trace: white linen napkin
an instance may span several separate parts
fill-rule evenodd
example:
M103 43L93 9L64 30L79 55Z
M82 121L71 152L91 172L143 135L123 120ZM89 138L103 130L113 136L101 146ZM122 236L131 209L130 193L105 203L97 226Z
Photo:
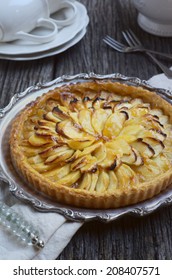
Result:
M35 210L29 205L23 203L19 201L10 194L7 187L0 187L0 201L4 202L9 205L27 221L33 224L34 228L39 230L40 234L40 239L44 241L45 245L43 249L38 249L31 245L27 245L20 241L7 230L4 226L0 225L0 260L32 260L30 259L39 260L52 260L56 259L69 242L78 229L83 225L79 222L71 222L66 220L62 215L55 213L47 213L39 212ZM1 186L3 186L3 182Z
M15 199L12 195L8 193L8 188L4 188L0 187L0 201L4 201L8 204L12 205L13 209L17 212L22 214L26 220L31 222L34 226L40 230L40 237L45 243L45 248L38 250L31 246L25 245L19 242L8 232L0 224L0 259L7 260L20 260L18 259L26 260L30 259L41 260L52 260L58 257L58 256L66 246L69 242L78 229L82 226L82 223L76 222L70 222L65 219L62 215L55 213L45 213L39 212L35 210L29 205L24 204ZM172 80L169 80L164 74L160 74L153 77L148 82L153 86L160 88L165 88L172 91Z
M160 75L156 75L149 79L148 81L150 85L158 88L163 88L169 90L171 90L172 92L172 79L168 79L164 74L158 74ZM172 66L170 69L172 70Z

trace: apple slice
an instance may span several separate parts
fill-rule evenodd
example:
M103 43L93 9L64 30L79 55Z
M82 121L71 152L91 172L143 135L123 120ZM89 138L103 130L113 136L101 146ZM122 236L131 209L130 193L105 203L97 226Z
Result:
M28 158L28 160L27 161L31 164L37 164L43 162L43 159L39 156L41 155L35 155L35 156Z
M60 185L64 185L69 187L71 186L78 181L81 175L80 171L73 171L75 172L71 172L67 175L57 181L58 184Z
M96 191L100 193L101 192L103 192L107 190L109 185L109 176L107 172L105 171L101 171L103 172L100 172L97 182L96 187Z
M115 112L117 110L122 110L124 108L130 109L133 105L128 101L126 100L127 101L123 100L119 102L119 104L118 102L114 108Z
M52 112L58 119L63 120L68 119L69 117L67 108L63 106L57 105L59 106L54 107L52 111Z
M137 159L137 156L134 149L132 147L129 154L125 154L121 157L121 161L124 163L131 165L134 164Z
M91 122L92 118L92 112L86 109L83 110L82 109L79 113L79 117L78 115L79 121L82 127L85 131L86 132L92 135L95 135L95 131L94 130Z
M109 100L111 101L106 101L103 105L103 109L112 109L110 110L114 111L114 107L120 102L116 100Z
M109 138L115 138L120 132L126 119L126 115L120 112L116 112L112 114L111 114L106 121L104 127L103 131L103 135Z
M69 147L75 150L82 150L92 145L94 141L95 140L83 139L79 139L75 138L75 140L67 140L67 143Z
M67 164L61 167L57 167L49 171L44 172L44 176L50 179L50 180L55 182L56 181L62 178L70 173L70 164Z
M25 127L23 127L23 135L24 139L29 139L33 134L34 126L31 127L31 125L29 128Z
M163 142L166 138L167 136L162 130L158 129L160 130L154 129L150 129L149 131L151 135L150 137L157 138L155 139L159 140Z
M116 169L115 173L118 181L118 186L126 188L130 188L129 187L137 185L138 181L139 181L137 176L135 172L127 165L126 164L122 164Z
M92 107L95 109L105 108L103 106L106 101L105 99L99 96L95 98L92 102Z
M94 150L93 155L94 156L95 156L97 160L97 165L100 161L101 163L106 157L106 147L103 143L99 143L100 145Z
M70 92L65 91L65 92L63 91L59 93L60 101L60 105L61 103L64 107L69 108L70 106L71 99L72 101L74 98L77 99L76 96L77 95L75 95Z
M55 136L56 136L56 132L55 131L51 131L51 128L50 130L46 128L45 129L43 128L39 129L41 128L35 128L35 134L39 136L45 137L49 136L50 137L54 135Z
M143 118L139 117L136 118L135 116L135 118L131 117L130 110L128 112L129 117L126 121L125 123L125 127L133 126L134 124L134 126L137 125L142 125L142 122Z
M131 99L130 102L132 105L132 106L141 105L143 104L143 102L141 98L133 98L135 99Z
M30 145L27 139L22 139L20 145L22 147L30 147Z
M39 128L43 128L49 130L47 129L54 131L56 126L56 124L54 122L50 121L49 121L42 119L43 120L39 120L38 123Z
M148 159L144 160L144 165L143 165L140 167L135 167L135 170L139 176L139 177L142 183L143 182L148 181L152 179L156 176L157 176L161 173L161 169L158 165L153 159L150 159L146 158Z
M128 109L127 108L123 108L123 109L119 111L121 112L119 113L124 114L125 120L127 121L130 117L130 113Z
M36 114L35 117L39 118L37 119L43 118L44 114L46 113L45 108L41 108L36 110Z
M121 161L120 160L118 156L113 154L112 150L110 149L106 149L106 158L100 162L99 161L98 166L103 167L101 168L106 168L108 169L113 170L119 166Z
M72 162L77 159L78 159L87 155L91 155L92 154L94 155L95 150L99 148L102 143L95 143L95 144L88 146L90 147L86 147L82 150L84 151L81 151L77 149L73 155L69 160L71 162Z
M121 138L117 138L114 140L110 141L106 143L105 144L106 148L111 149L111 153L114 155L122 156L124 154L129 154L131 150L131 149L130 145L123 139Z
M102 161L98 163L98 166L104 168L108 168L113 165L116 164L116 155L114 155L111 151L111 149L106 148L106 157Z
M135 166L139 166L144 164L144 160L142 155L141 157L141 154L138 152L140 151L138 151L132 147L133 152L134 151L136 159L134 163L132 164Z
M153 157L155 157L161 153L165 146L164 145L162 141L155 138L148 137L146 138L145 139L144 137L143 142L149 144L153 149L155 153Z
M150 111L150 115L151 114L154 116L158 116L159 117L163 115L163 113L161 109L151 109Z
M104 128L105 123L108 117L110 112L107 111L109 110L105 110L101 108L99 109L94 111L92 115L92 127L94 128L95 132L99 134L100 135L102 135L102 132Z
M95 143L95 144L88 146L90 147L86 147L82 150L84 151L80 151L78 148L75 152L71 157L70 159L69 157L69 162L72 162L78 159L87 155L91 155L93 153L94 155L94 151L98 148L100 147L101 143Z
M132 149L133 148L139 152L143 158L147 157L150 158L154 156L155 154L155 152L152 146L145 142L143 142L143 140L139 138L140 139L138 139L130 145L132 145Z
M94 151L95 153L95 150L99 148L102 144L101 142L98 142L90 146L85 148L81 153L82 156L89 154L91 155Z
M108 172L109 178L109 180L108 191L112 191L116 189L118 186L118 181L114 171L110 171Z
M87 164L88 160L86 156L82 157L77 158L74 162L72 162L71 166L71 170L74 171L78 170L82 167Z
M58 105L58 100L52 99L54 98L50 98L46 100L46 109L45 107L46 111L51 112L54 107Z
M69 111L69 115L73 123L74 123L78 126L77 127L81 129L82 128L79 122L79 113L77 112L73 112Z
M80 99L76 98L73 98L70 102L70 106L69 107L72 112L78 112L83 109L85 108L84 104L82 103Z
M73 155L74 151L70 149L67 149L63 150L64 147L60 147L58 148L54 151L54 154L50 156L45 160L45 164L51 164L60 163L60 164L65 161L67 160ZM60 149L61 148L61 151Z
M53 132L55 132L56 124L53 122L48 121L44 120L40 120L42 121L38 121L38 124L33 128L36 130L38 129L45 130Z
M96 157L94 157L90 155L86 155L82 157L81 157L76 160L71 164L71 168L73 171L78 170L80 170L82 172L89 172L97 169L96 162Z
M108 100L110 96L110 93L108 91L102 90L101 89L99 96L99 97L103 99Z
M83 177L81 183L79 184L79 188L82 189L89 190L89 189L91 185L91 181L92 177L90 173L86 173L82 175L84 176Z
M132 125L128 125L124 127L123 128L120 132L119 137L118 135L119 140L121 138L125 140L126 142L130 143L136 140L140 137L141 137L140 134L144 131L144 127L142 125L138 124L134 124ZM125 125L127 122L126 120L126 122Z
M144 106L141 107L141 105L139 106L135 106L130 109L130 113L132 117L137 118L145 116L147 113L148 115L149 110L148 107Z
M39 155L43 158L47 158L52 155L58 151L59 151L59 149L63 151L69 148L66 146L64 147L58 144L54 144L56 145L53 145L49 147L42 149L40 153L39 151Z
M37 164L32 164L32 168L38 172L41 173L51 170L57 166L55 165L47 165L42 162Z
M121 161L126 164L133 165L134 165L138 166L143 164L143 158L139 152L135 149L132 146L131 148L131 152L129 154L125 154L121 157Z
M160 115L159 118L160 123L164 126L165 125L169 122L169 117L164 115Z
M74 140L75 139L80 140L78 139L87 140L93 140L94 138L88 135L80 130L75 126L74 125L70 120L66 120L56 124L56 132L62 135L63 136L65 136Z
M96 158L92 156L93 157L90 157L86 164L87 165L85 165L81 167L81 171L82 173L85 172L91 172L93 173L97 171L97 169ZM88 155L87 158L89 157Z
M143 129L142 133L145 133L145 131L150 129L163 130L163 124L159 121L160 120L150 114L146 114L143 116L138 116L133 118L132 114L129 119L125 122L125 126L129 126L136 125L140 124L141 125L146 128L144 129ZM136 113L137 115L137 111L136 109ZM142 137L141 134L140 137ZM131 114L131 109L130 112Z
M28 140L31 145L34 146L39 147L41 146L52 142L52 141L51 137L53 136L46 136L46 137L35 135L37 134L32 134Z
M90 193L92 191L95 191L97 182L99 177L99 170L97 170L97 171L91 174L91 183L89 189Z
M92 108L92 100L90 96L86 96L82 99L83 105L84 107L81 109L88 108L86 109L91 108Z
M169 160L165 155L161 154L159 155L155 158L153 158L153 161L158 165L161 170L161 172L165 172L171 168L171 164Z
M50 121L56 123L61 121L58 117L51 112L49 112L45 114L44 113L43 117L45 120Z
M40 153L45 149L47 149L53 145L53 143L49 143L48 145L40 146L41 147L37 147L31 146L28 142L28 146L23 146L23 147L21 146L24 153L27 157L30 157L38 155Z
M161 124L161 121L160 123L159 118L150 114L146 114L144 120L142 120L142 124L149 129L151 129L162 130L163 128L163 124Z

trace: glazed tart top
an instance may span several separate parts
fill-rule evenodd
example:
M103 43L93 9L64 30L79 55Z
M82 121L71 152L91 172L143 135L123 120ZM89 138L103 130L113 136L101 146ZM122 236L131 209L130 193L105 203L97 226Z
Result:
M172 146L172 127L168 116L160 106L160 102L157 101L156 106L148 97L147 91L142 89L116 83L93 83L76 84L55 89L37 100L28 106L22 113L15 126L20 126L20 131L16 131L17 147L22 161L27 163L31 171L41 174L43 180L45 178L58 185L74 189L84 190L95 193L113 192L117 189L126 189L139 186L139 184L150 181L171 168ZM137 95L133 93L137 91Z

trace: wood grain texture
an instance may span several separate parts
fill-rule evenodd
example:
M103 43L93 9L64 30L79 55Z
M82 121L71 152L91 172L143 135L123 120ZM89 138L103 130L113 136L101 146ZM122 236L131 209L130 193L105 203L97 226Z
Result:
M147 57L143 54L123 54L116 52L104 44L102 38L107 34L119 40L125 42L120 31L130 28L140 37L146 47L165 52L171 52L172 38L162 38L151 35L141 30L137 24L136 18L137 14L130 0L78 0L87 7L90 22L87 29L87 33L81 41L71 48L63 53L55 56L34 61L29 61L23 62L0 60L0 108L6 105L15 92L20 92L29 86L34 85L39 82L47 82L63 74L74 74L82 72L92 72L103 74L117 72L129 76L137 76L146 80L162 71ZM73 259L77 260L98 259L103 260L116 259L172 259L172 241L171 237L172 221L172 207L167 207L156 212L146 217L139 218L133 217L125 217L119 220L109 224L105 224L98 222L91 222L84 224L72 239L68 245L57 259ZM163 60L167 66L171 66L172 61Z

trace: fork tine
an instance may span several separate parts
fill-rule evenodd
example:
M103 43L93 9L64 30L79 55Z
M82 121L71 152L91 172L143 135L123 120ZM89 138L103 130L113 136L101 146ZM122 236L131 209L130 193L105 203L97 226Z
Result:
M124 31L126 32L123 31L122 33L125 39L129 45L129 46L133 47L131 46L139 45L137 44L136 44L135 40L133 38L130 34L128 30Z
M127 31L131 34L129 35L132 36L137 44L138 45L142 45L142 43L141 42L131 29L130 29Z
M117 45L122 48L126 47L125 46L125 45L117 41L108 35L104 37L106 38L104 39L106 39L110 42L115 45Z
M115 49L118 51L122 51L122 48L116 44L115 44L111 42L105 38L103 40L106 44Z
M109 36L107 36L102 40L110 46L114 48L119 51L123 51L125 47L124 45L117 41L113 39Z
M126 42L128 39L128 42L130 45L131 47L131 44L135 46L141 46L142 44L141 42L131 29L127 30L123 33L124 38L125 36ZM130 43L129 42L130 40Z
M122 31L123 36L126 41L130 47L133 45L132 42L131 42L129 37L128 36L127 31Z

